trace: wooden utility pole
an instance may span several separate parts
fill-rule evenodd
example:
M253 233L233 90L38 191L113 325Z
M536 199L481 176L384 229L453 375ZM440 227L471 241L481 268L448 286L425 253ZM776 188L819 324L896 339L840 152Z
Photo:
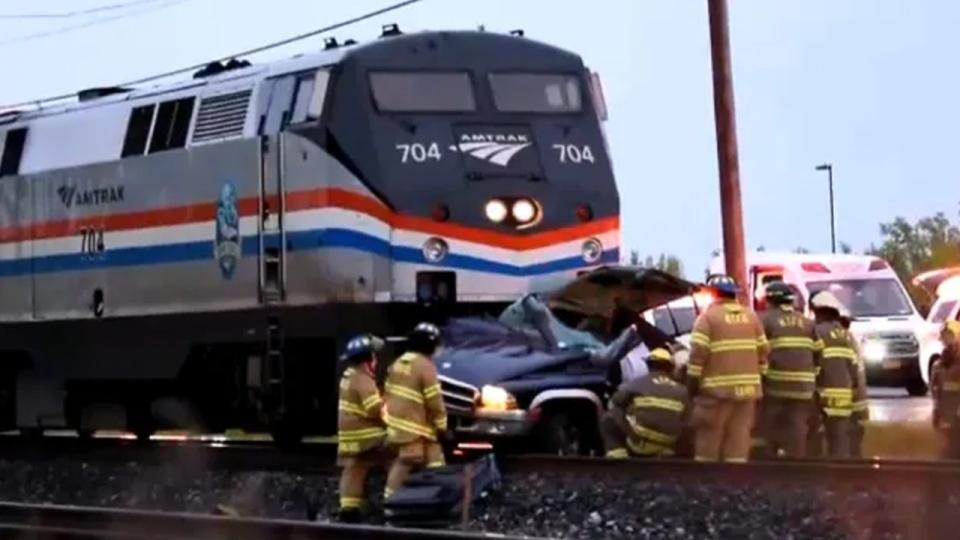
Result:
M747 283L738 156L729 36L727 0L708 0L716 132L718 156L725 266L727 274L734 278L743 291L740 298L741 303L747 300Z

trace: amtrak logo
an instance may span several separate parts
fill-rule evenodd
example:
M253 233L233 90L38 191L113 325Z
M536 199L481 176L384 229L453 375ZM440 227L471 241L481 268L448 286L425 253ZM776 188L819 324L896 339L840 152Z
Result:
M98 206L119 203L124 201L124 186L109 186L87 190L78 190L76 186L70 185L62 185L56 191L58 196L65 207L69 209L75 206Z
M231 279L241 256L241 248L239 230L239 214L236 189L232 182L228 181L223 185L217 206L216 219L216 230L214 254L224 278Z
M497 134L461 134L458 144L450 146L450 150L457 151L502 167L507 167L514 156L533 144L527 135Z

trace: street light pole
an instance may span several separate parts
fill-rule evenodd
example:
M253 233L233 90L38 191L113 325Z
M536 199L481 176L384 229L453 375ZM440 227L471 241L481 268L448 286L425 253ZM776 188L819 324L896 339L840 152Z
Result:
M832 164L823 164L816 167L816 170L826 170L828 174L829 194L830 213L831 233L831 239L832 253L836 253L835 217L834 202L834 194L832 172Z

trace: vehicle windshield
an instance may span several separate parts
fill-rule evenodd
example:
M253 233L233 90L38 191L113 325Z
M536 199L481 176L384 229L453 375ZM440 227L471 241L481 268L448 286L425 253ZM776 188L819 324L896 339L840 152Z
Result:
M834 294L840 302L846 306L854 317L876 317L912 315L914 311L898 282L893 279L863 279L810 282L806 284L811 296L823 290L828 290Z
M957 300L943 301L931 312L929 319L930 322L935 323L942 323L948 319L957 304Z
M579 78L570 75L562 74L500 73L489 74L489 81L497 110L505 112L559 113L580 112L582 105Z

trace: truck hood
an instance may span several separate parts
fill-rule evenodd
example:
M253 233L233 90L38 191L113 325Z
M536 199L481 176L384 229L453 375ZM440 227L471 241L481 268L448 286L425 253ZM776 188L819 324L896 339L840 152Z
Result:
M543 371L561 370L569 364L577 362L589 363L590 353L584 350L549 351L538 342L534 341L524 343L523 338L516 335L504 336L495 343L445 347L435 358L438 374L479 387L483 385L500 382ZM491 325L501 325L497 321L487 321ZM469 321L476 326L478 321ZM457 320L450 325L458 325Z
M697 292L701 287L697 284L655 269L632 266L612 265L603 266L579 276L567 285L547 295L547 305L552 309L562 309L579 313L588 316L610 317L618 306L639 313Z

